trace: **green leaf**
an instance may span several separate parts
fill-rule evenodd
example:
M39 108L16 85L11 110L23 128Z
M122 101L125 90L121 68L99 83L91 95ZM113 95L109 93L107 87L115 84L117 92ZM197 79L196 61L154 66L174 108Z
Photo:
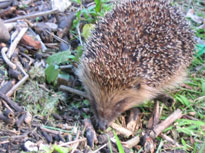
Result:
M204 141L200 150L199 153L203 153L203 152L205 148L205 141Z
M97 13L101 11L101 4L102 6L101 0L95 0L96 5L95 9Z
M116 139L117 146L119 151L119 153L125 153L122 145L119 138L118 137L115 131L113 131L115 139Z
M86 41L91 34L91 30L94 29L95 25L93 24L86 24L83 26L82 35L82 36L86 39Z
M202 96L205 96L205 80L201 80L202 84Z
M54 151L52 152L64 153L68 153L69 152L69 148L61 147L57 145L54 145L53 147Z
M196 36L202 39L203 40L205 40L205 28L198 28L200 29L196 29Z
M186 97L182 95L179 95L175 98L182 103L182 104L186 106L190 106L190 102Z
M111 140L110 139L109 135L107 135L108 141L108 145L110 152L111 153L113 153L112 148Z
M72 56L70 51L61 51L63 52L59 52L54 54L47 58L47 62L50 66L52 64L53 65L57 64L57 65L61 63L66 62L70 59L70 56Z
M75 52L75 58L73 59L75 62L79 62L79 59L82 55L83 51L83 47L82 46L78 46L76 50L75 49L76 54Z
M53 65L49 65L46 69L45 71L46 79L48 82L49 83L54 83L55 82L57 78L59 73L59 69L55 68L57 67Z
M66 80L69 80L70 78L70 76L71 75L62 73L57 76Z
M184 147L186 148L187 145L183 138L181 138L181 141Z
M198 44L196 45L197 55L195 56L200 56L205 53L205 44Z

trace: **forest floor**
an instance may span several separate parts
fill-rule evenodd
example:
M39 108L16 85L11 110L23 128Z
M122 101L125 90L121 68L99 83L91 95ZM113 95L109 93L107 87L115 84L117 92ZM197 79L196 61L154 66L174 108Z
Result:
M74 153L121 152L119 153L130 152L183 153L187 152L194 153L205 153L205 2L202 0L174 0L173 4L180 8L184 13L188 22L195 33L196 45L194 53L194 58L189 69L187 80L179 87L167 93L174 99L167 98L166 102L162 101L149 101L144 104L124 113L105 131L95 131L95 125L92 124L93 114L80 82L74 73L83 50L83 45L90 34L90 32L97 20L112 8L112 1L106 0L71 0L54 1L53 5L49 0L42 1L34 0L23 1L11 0L0 0L0 114L0 152L14 153L33 152L51 153L52 152L66 153L70 152Z

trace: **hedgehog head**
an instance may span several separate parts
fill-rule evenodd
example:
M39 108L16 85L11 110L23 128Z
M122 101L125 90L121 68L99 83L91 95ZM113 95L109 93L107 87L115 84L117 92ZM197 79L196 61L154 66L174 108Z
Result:
M86 63L79 65L78 71L77 73L83 84L86 91L87 91L88 97L94 112L96 119L97 126L101 129L105 130L107 126L122 113L131 108L135 107L140 104L146 100L148 100L156 96L157 90L152 87L150 87L143 83L142 79L136 79L129 83L131 84L123 84L121 81L121 86L117 87L110 84L109 83L105 84L100 84L103 82L98 80L101 78L98 78L97 74L96 74L94 79L92 72L89 68L86 68ZM113 81L115 85L118 83ZM107 80L102 81L105 83L106 81Z

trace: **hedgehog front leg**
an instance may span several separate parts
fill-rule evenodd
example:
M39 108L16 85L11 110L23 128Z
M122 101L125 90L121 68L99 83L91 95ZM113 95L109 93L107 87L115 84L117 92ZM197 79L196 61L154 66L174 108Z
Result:
M175 100L171 97L165 94L161 94L159 95L155 98L153 99L156 100L157 100L167 104L172 104L174 101Z

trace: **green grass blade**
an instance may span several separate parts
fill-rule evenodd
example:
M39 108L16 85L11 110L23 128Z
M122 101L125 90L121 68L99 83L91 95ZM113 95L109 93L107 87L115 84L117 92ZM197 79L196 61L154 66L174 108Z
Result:
M119 138L118 137L115 131L113 131L115 139L116 139L116 143L118 148L119 153L125 153L122 145Z

